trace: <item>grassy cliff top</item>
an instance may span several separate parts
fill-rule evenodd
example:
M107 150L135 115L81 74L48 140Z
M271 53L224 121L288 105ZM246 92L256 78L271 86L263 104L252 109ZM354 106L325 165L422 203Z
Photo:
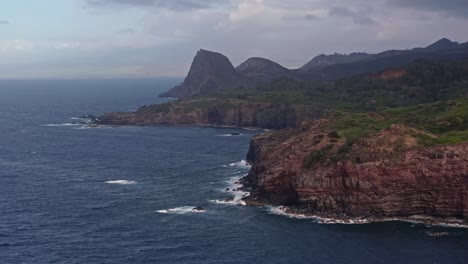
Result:
M329 128L336 131L340 135L351 141L353 141L381 130L387 128L393 124L402 124L425 131L434 135L434 137L422 135L418 135L419 142L424 145L445 144L454 144L468 140L468 96L457 100L444 101L407 107L397 108L378 112L366 113L350 113L337 111L329 114L331 121Z

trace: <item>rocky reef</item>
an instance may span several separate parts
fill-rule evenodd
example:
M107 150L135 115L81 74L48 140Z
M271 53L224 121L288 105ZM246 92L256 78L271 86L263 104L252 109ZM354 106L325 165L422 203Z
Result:
M253 167L242 183L251 191L251 196L246 199L247 204L254 205L272 204L288 206L294 212L332 217L354 217L380 219L392 217L403 218L417 215L435 217L441 220L460 219L468 224L468 145L467 141L456 144L427 146L420 142L422 138L438 136L403 125L393 125L370 136L364 137L352 143L331 128L329 120L320 120L303 124L297 128L263 134L253 138L247 158Z

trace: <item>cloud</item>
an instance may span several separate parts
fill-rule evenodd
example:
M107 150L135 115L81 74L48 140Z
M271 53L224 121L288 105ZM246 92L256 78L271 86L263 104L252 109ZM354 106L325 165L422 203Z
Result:
M196 0L86 0L88 5L97 7L118 6L141 7L154 7L168 9L176 11L187 11L201 9L207 9L226 4L230 1L226 0L206 0L202 1Z
M0 20L0 25L3 25L10 24L10 22L6 20Z
M418 9L421 10L425 10L434 12L443 13L450 16L455 16L468 17L468 0L443 0L445 1L439 0L386 0L389 5L398 7Z
M311 21L316 20L319 18L315 15L311 14L306 14L304 17L304 19Z
M71 35L69 30L58 32L54 20L35 34L22 33L37 30L28 27L29 23L14 24L19 28L0 39L0 76L58 76L86 74L139 74L142 70L153 75L174 75L185 76L196 51L201 48L218 51L228 56L236 66L249 57L256 56L266 57L289 67L298 67L317 54L338 52L347 53L358 51L375 52L391 49L401 49L425 46L443 37L462 42L466 42L466 21L463 15L468 14L467 1L444 0L442 4L435 0L286 0L78 0L84 5L75 5L81 17L76 17L77 21L95 21L89 25L101 25L95 30L89 26L78 27ZM8 17L2 17L5 21L14 15L10 12Z
M123 28L125 29L121 29L117 31L116 32L117 35L133 35L137 33L135 29L131 28Z
M329 14L329 15L334 17L351 18L354 23L357 24L363 25L370 24L375 24L376 22L366 14L368 12L362 11L354 11L346 7L340 7L342 6L338 7L334 7L330 9Z

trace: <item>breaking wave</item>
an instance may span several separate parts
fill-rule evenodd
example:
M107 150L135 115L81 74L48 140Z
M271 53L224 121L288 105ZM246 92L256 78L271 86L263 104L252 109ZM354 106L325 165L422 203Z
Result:
M224 134L218 135L216 136L225 137L232 137L241 136L245 134L235 133L227 133L229 134Z
M108 128L112 128L112 126L101 125L89 124L85 124L87 125L83 125L75 129L97 129Z
M79 126L84 124L76 123L62 123L60 124L46 124L42 126L51 127L56 127L71 126Z
M106 181L105 183L109 184L126 185L133 185L137 183L136 181L126 180L112 180L110 181Z
M162 214L179 214L198 213L202 213L206 212L206 210L197 208L198 207L192 206L181 206L183 207L179 207L168 209L157 210L156 212Z
M226 199L220 200L221 199L213 200L209 200L210 202L218 204L235 205L246 205L245 201L242 199L250 195L250 193L242 190L240 189L244 186L238 182L243 177L232 177L227 181L228 185L224 191L229 194L233 196L231 197Z
M468 225L461 223L449 223L437 222L437 219L429 217L412 216L405 218L372 218L368 219L362 218L344 218L346 219L324 217L315 215L308 215L297 213L292 213L287 211L287 207L283 206L266 206L267 212L271 214L283 216L290 218L297 219L307 219L322 224L365 224L379 222L393 222L391 221L405 222L415 224L423 224L427 226L435 226L457 228L468 228ZM437 232L430 236L440 236L443 234L438 234Z
M276 215L287 216L285 217L296 219L309 219L322 224L366 224L372 222L366 219L339 219L323 217L318 216L314 215L308 215L296 213L293 213L287 212L287 207L281 206L266 206L268 213Z
M246 160L243 160L236 162L228 164L229 165L225 165L222 167L237 167L243 169L250 169L251 167L251 166Z

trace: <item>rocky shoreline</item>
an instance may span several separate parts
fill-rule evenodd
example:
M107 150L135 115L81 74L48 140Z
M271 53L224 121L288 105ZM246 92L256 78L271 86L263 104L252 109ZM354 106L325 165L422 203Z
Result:
M98 117L93 117L93 122L99 125L166 125L177 126L181 125L198 126L229 127L227 128L242 127L247 127L265 129L281 129L295 127L302 121L310 118L307 113L293 107L284 105L274 105L270 103L247 102L242 100L232 99L223 99L201 98L203 99L182 100L175 103L166 103L158 105L152 105L140 107L136 112L120 112L108 113Z
M252 141L247 159L252 165L249 174L241 180L244 189L252 194L245 199L246 204L253 206L279 206L284 209L283 213L304 217L330 219L337 223L351 223L393 221L417 222L432 225L448 225L462 227L468 226L468 144L464 143L448 146L423 147L416 144L414 133L423 133L401 125L393 126L352 146L351 150L342 161L332 162L328 160L334 153L327 153L323 160L318 160L309 168L303 166L310 152L316 153L335 140L327 136L327 131L321 130L322 124L318 123L314 125L283 131L258 135ZM321 144L314 139L321 137Z
M388 222L403 222L415 224L420 224L428 226L432 226L456 228L468 228L468 221L456 218L439 218L430 216L416 215L412 215L404 217L388 217L368 216L364 217L343 215L339 215L331 213L324 213L317 212L313 213L306 208L302 208L298 206L286 206L280 205L274 206L267 202L264 202L253 199L251 195L252 188L247 185L244 185L248 180L247 176L238 179L240 180L235 183L239 186L238 190L249 194L248 196L244 196L240 204L255 207L260 207L267 208L269 213L295 219L310 220L322 224L344 224L344 225L377 223Z

